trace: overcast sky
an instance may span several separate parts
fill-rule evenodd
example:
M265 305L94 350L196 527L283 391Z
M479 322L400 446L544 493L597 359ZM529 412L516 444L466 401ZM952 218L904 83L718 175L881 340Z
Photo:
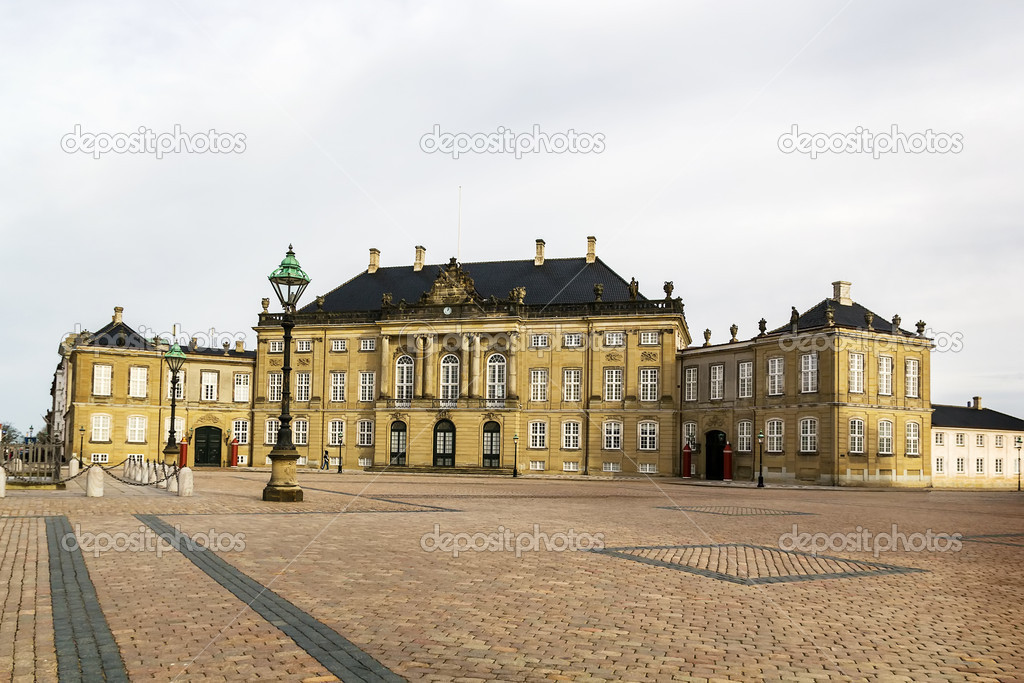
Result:
M179 0L165 3L6 2L0 8L0 92L5 124L0 135L0 218L6 298L0 346L0 420L40 428L61 338L77 326L98 330L119 304L129 325L163 332L178 323L188 336L208 330L247 335L251 349L261 298L273 295L266 279L291 241L311 280L306 302L366 269L369 247L380 248L382 266L410 264L419 243L433 264L457 253L458 187L462 186L462 261L532 258L535 238L546 239L548 257L583 256L588 235L598 236L598 255L649 297L661 297L663 281L673 280L697 344L705 327L722 343L735 322L742 338L755 335L762 315L773 328L830 295L833 279L851 280L854 299L887 318L898 312L907 328L921 318L954 349L932 355L932 401L959 404L980 393L991 408L1024 417L1022 333L1024 136L1024 4L1009 2L516 2L203 2ZM227 153L66 153L61 141L69 133L172 133L176 124L186 133L244 134L241 149ZM420 142L435 126L447 133L584 132L603 144L586 152L427 154ZM797 125L799 133L926 133L958 142L959 151L809 154L779 151L779 137Z

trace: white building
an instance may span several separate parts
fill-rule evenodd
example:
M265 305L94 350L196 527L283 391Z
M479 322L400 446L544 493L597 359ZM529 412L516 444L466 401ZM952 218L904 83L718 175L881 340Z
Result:
M1015 489L1018 485L1021 463L1021 444L1024 439L1024 420L982 407L981 397L975 397L967 407L943 405L933 405L932 424L932 485L937 488L988 488Z

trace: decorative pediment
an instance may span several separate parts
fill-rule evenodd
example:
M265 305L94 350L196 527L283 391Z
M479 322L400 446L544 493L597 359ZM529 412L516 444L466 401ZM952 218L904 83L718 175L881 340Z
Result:
M440 267L438 274L429 292L424 293L421 302L427 304L460 304L470 302L479 302L481 298L477 292L473 280L453 256L448 264Z

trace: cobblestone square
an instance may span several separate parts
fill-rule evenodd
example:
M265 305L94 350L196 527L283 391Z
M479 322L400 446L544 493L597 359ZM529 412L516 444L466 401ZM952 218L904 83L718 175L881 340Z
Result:
M303 473L304 503L264 503L260 497L267 471L198 470L192 499L107 479L104 498L88 498L74 481L66 491L10 491L0 504L0 681L178 680L671 681L1016 681L1024 679L1022 554L1024 550L1024 499L1015 492L900 491L688 485L670 479L565 479L351 473ZM928 540L945 533L957 541L943 546Z

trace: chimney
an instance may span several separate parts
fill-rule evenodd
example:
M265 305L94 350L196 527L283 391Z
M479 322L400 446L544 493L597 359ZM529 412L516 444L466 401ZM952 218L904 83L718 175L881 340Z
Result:
M189 348L193 350L193 351L197 349L198 347L198 341L197 337L191 337L189 345Z
M587 248L586 263L594 263L596 260L596 236L588 236L587 240L588 246Z
M425 247L421 246L415 246L415 252L414 271L418 272L422 270L424 265L425 259Z
M850 295L851 283L846 281L836 281L832 283L834 291L832 299L841 305L850 306L853 302Z
M973 408L977 410L982 410L982 398L979 396L973 396Z
M113 324L118 324L122 323L123 307L117 305L114 309L114 313L112 318Z
M229 355L229 347L230 345L228 341L224 341L223 343L222 341L223 352L225 356Z
M369 252L370 256L370 259L368 267L367 272L371 274L375 273L379 267L380 255L380 251L375 248L370 248Z
M236 340L235 345L235 353L244 353L244 340Z
M539 266L543 265L544 261L544 251L545 243L543 239L536 239L536 247L535 266Z

